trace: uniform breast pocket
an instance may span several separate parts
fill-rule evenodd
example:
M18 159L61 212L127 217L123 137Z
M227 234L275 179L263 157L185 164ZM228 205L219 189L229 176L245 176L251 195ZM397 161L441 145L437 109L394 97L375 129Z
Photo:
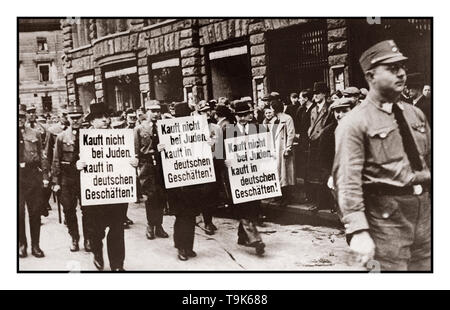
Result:
M422 124L417 124L412 126L413 130L412 132L419 152L421 155L425 155L429 153L429 147L427 133L427 129L424 123Z
M386 163L394 161L399 159L403 157L402 146L402 142L398 127L392 126L390 127L385 127L369 131L369 139L370 159L377 163Z
M70 143L63 143L62 149L63 153L63 161L71 162L73 158L74 148L74 144Z
M28 138L24 138L24 145L26 150L32 154L36 154L38 150L38 140L37 138L27 137Z

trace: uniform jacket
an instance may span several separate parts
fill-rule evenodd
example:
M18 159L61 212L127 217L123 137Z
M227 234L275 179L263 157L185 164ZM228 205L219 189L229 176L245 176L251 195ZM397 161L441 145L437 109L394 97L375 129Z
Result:
M53 155L53 163L52 168L53 182L56 184L61 185L63 177L68 178L79 181L79 172L76 168L76 163L79 159L79 147L78 143L77 138L70 127L64 131L57 135Z
M398 125L392 112L383 108L381 104L368 96L360 105L356 107L343 118L336 129L336 151L333 169L333 176L337 190L338 198L338 203L343 215L343 221L347 234L369 228L365 213L363 185L372 184L387 184L392 186L403 187L415 184L430 182L431 139L430 130L426 118L422 111L412 105L401 102L397 103L403 111L404 117L408 123L422 161L423 169L419 171L413 171L404 150L403 144Z
M48 179L48 175L42 151L42 144L41 135L39 131L24 125L24 129L19 129L19 148L18 152L19 156L19 163L21 168L38 168L43 174L43 178L47 180Z

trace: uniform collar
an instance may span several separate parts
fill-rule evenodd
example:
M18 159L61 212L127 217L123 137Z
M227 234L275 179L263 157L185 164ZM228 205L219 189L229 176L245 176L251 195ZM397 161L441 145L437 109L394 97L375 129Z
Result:
M395 103L391 102L388 102L382 103L371 96L368 95L366 99L369 103L373 105L378 109L384 112L384 113L391 114L392 112L392 108L393 104L397 104L402 111L404 110L403 102L401 101L400 100Z

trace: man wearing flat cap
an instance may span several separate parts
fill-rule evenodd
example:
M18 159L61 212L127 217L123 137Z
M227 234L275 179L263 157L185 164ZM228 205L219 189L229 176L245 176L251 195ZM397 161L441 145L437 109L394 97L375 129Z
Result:
M337 192L338 202L350 248L357 254L361 262L380 266L381 270L410 271L431 271L431 207L429 194L431 149L430 129L425 116L418 108L399 100L406 81L405 63L407 59L391 39L372 46L362 54L359 61L369 87L369 92L365 100L342 119L336 130L336 152L333 170L333 177Z
M351 109L355 106L353 98L341 98L334 101L330 106L330 111L332 114L333 119L330 124L325 127L319 141L319 157L321 173L321 180L323 184L326 184L326 189L323 193L323 198L330 207L332 212L336 212L337 211L335 199L333 198L334 192L329 190L334 190L334 183L331 176L335 153L335 131L338 124Z
M352 106L354 106L358 104L361 93L359 89L357 87L351 86L349 87L347 87L343 92L343 96L344 98L348 98L352 100Z

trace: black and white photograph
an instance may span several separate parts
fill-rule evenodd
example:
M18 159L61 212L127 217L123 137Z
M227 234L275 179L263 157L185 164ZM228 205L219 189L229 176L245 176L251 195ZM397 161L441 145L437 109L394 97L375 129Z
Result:
M432 144L433 122L433 17L408 16L396 17L157 17L89 16L88 12L80 17L17 17L17 101L16 105L17 191L17 231L10 231L10 239L17 233L17 273L186 272L284 272L433 273Z

